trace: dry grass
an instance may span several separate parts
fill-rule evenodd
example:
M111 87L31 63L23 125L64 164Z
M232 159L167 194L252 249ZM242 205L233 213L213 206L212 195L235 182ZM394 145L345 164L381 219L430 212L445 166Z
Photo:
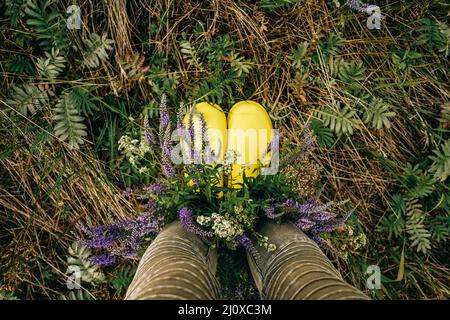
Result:
M182 100L193 83L208 75L208 70L193 70L183 61L179 43L181 33L190 33L198 21L203 21L206 30L199 41L207 42L216 36L227 34L234 39L239 53L253 60L253 68L246 80L246 87L251 88L251 94L241 88L235 97L257 100L269 110L276 124L295 146L301 146L299 133L304 121L313 117L313 109L338 101L351 105L356 99L333 83L327 61L321 60L317 67L304 77L321 79L325 86L319 86L312 82L296 82L294 68L287 57L300 41L310 41L309 54L316 49L320 40L326 39L330 33L340 31L346 40L340 57L350 60L361 60L367 68L367 82L363 83L363 89L384 99L395 107L397 114L390 130L373 130L362 124L360 132L347 140L344 136L337 148L317 148L314 159L322 168L322 182L326 184L324 196L331 200L350 199L369 239L369 246L361 255L369 262L382 265L389 274L396 274L399 261L390 261L383 252L387 242L374 231L379 219L388 212L390 197L400 186L379 161L380 156L386 156L399 167L418 158L428 150L436 147L427 130L434 125L441 106L449 100L448 75L442 58L434 58L435 62L420 66L421 72L413 71L413 79L405 83L397 73L390 57L390 46L407 48L411 22L426 16L430 12L431 1L379 1L389 27L376 32L366 29L364 16L345 9L338 15L331 13L325 1L307 0L274 14L267 13L252 1L234 1L226 0L202 1L144 0L127 2L118 0L102 3L83 1L81 5L84 17L82 29L76 36L78 47L82 46L82 39L92 32L107 32L115 42L115 56L137 53L144 54L148 62L157 51L171 58L167 73L180 76L177 91ZM64 250L73 238L71 234L76 223L89 219L96 223L105 223L110 217L123 218L132 214L134 206L122 198L118 190L104 173L105 163L100 162L86 147L83 152L70 151L62 145L53 142L36 145L35 136L20 134L14 129L15 134L1 136L12 140L17 149L6 157L1 157L0 203L1 243L5 243L0 254L0 268L5 270L4 289L11 290L21 287L27 298L55 296L60 291L45 285L45 268L58 275L59 282L63 281ZM449 295L447 258L438 253L436 258L430 257L421 262L406 258L411 277L398 285L396 296L385 295L389 298L445 298ZM147 82L139 83L139 89L133 98L125 88L133 87L122 76L114 58L109 60L102 68L84 76L83 83L97 83L101 92L149 102L157 96ZM344 263L340 268L351 282L363 285L355 267ZM160 24L162 17L167 18L159 31L149 35L150 24ZM5 73L2 87L14 80L14 75ZM10 33L5 28L3 38L8 39ZM2 57L10 53L1 49ZM378 79L375 86L369 79ZM232 106L224 105L226 111Z

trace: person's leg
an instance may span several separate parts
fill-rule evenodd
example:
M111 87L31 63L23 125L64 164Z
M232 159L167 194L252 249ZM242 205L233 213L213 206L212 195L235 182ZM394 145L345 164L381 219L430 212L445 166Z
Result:
M137 270L132 282L127 291L126 300L173 299L199 299L203 300L216 299L220 298L219 284L215 276L215 272L217 261L217 254L213 251L196 236L184 230L179 222L174 222L162 230L146 251L141 259Z
M252 274L262 299L274 300L333 299L369 299L361 291L345 282L329 260L314 242L292 224L285 224L267 223L260 231L263 235L268 237L270 242L278 246L275 251L269 253L262 248L256 245L259 256L258 262L248 253L248 258Z

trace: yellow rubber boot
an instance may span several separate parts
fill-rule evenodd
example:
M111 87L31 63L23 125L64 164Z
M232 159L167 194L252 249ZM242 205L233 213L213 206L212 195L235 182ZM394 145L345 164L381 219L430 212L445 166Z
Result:
M183 120L185 128L189 128L191 122L194 131L194 138L190 146L182 139L181 145L184 152L188 152L192 148L194 149L197 155L202 155L202 142L204 138L201 131L202 123L202 116L206 125L207 135L209 144L213 152L213 164L217 164L222 163L225 154L227 142L227 126L226 117L221 107L215 104L211 104L206 102L202 102L195 105L193 110L185 115ZM203 156L199 159L194 159L202 163L206 162ZM223 178L222 176L219 186L223 186ZM188 184L193 185L192 181Z
M245 171L245 177L255 177L259 175L260 171L260 166L268 166L270 162L271 153L267 151L274 135L272 123L270 117L264 108L259 104L253 101L247 100L236 103L229 112L227 121L228 125L228 141L227 152L235 154L236 159L231 168L231 174L229 178L229 187L237 188L241 188L243 183L243 175Z

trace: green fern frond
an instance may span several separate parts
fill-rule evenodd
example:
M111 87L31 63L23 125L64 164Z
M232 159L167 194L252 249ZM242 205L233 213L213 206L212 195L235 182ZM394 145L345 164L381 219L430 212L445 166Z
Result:
M10 17L11 25L15 27L19 27L19 21L23 16L23 8L24 8L26 4L26 0L6 0L5 3L6 7L5 12L6 15Z
M91 262L89 260L92 255L91 250L85 247L78 242L74 242L71 246L68 251L69 255L67 258L67 262L70 267L67 269L71 269L70 266L74 266L80 272L80 276L81 280L90 283L103 283L105 280L105 276L101 271L99 265L94 264Z
M391 214L383 216L376 228L378 232L388 232L388 238L391 239L394 237L397 238L402 234L405 226L405 222L404 217L406 214L406 203L403 197L399 194L393 195L390 205Z
M436 185L435 187L435 182L436 182L434 178L430 176L421 175L416 177L415 185L411 188L408 191L408 196L412 198L416 198L419 199L429 195L435 191Z
M144 110L144 115L152 119L156 118L159 114L159 104L156 100L152 100L147 104L145 105Z
M70 92L65 92L61 98L58 101L54 110L55 114L52 118L56 123L54 130L56 137L63 141L67 141L70 148L79 149L79 146L84 143L82 137L87 136L86 127L83 123L84 119L79 113L75 105Z
M388 234L388 239L390 240L393 238L397 238L402 234L405 224L403 217L396 214L392 214L390 215L386 215L382 217L379 224L376 228L378 232L387 232Z
M11 91L10 98L5 102L26 117L29 113L34 114L48 105L49 101L49 95L50 91L46 90L37 85L29 83L31 84L15 85L11 86Z
M52 1L48 0L39 1L37 0L27 0L26 4L23 9L24 15L29 18L26 21L27 25L34 31L34 35L38 40L40 45L45 51L49 51L53 48L57 48L61 50L65 49L69 46L70 42L65 24L60 13L53 8L50 7Z
M399 72L404 72L409 73L412 67L418 64L420 59L424 56L423 55L417 52L412 51L408 49L404 51L398 50L397 51L392 53L392 60L396 68Z
M180 50L183 56L183 59L187 62L189 66L192 66L196 68L200 68L202 66L202 62L200 60L200 55L197 49L192 45L190 41L186 40L182 40L181 42L180 40L180 45L181 49Z
M328 127L333 131L338 134L353 134L355 129L360 129L360 120L356 117L356 111L347 106L341 107L340 103L337 103L334 107L330 106L326 106L321 108L315 112L317 117L323 121L324 125Z
M226 96L232 96L233 94L232 84L237 82L235 78L226 77L223 73L219 73L214 76L203 80L200 84L193 88L192 93L195 100L199 101L207 99L215 103L221 104Z
M335 139L333 134L328 127L325 127L321 121L315 119L311 121L311 127L315 136L315 139L319 146L325 147L329 147L334 143Z
M35 75L35 70L32 62L27 56L21 55L14 55L8 65L8 71L12 73L18 74L22 74L24 73L33 76Z
M83 55L84 60L83 63L85 67L91 68L95 68L99 66L102 62L108 60L108 55L107 51L109 51L114 48L110 45L114 43L113 40L107 38L107 34L106 33L101 36L95 33L91 33L88 39L84 39L84 43L86 47L87 51Z
M414 198L419 199L429 195L434 192L436 188L435 184L437 180L432 176L426 175L417 163L415 166L414 166L409 163L403 168L403 174L400 178L400 180L404 186L408 190L407 193L409 198Z
M364 123L369 124L376 129L380 129L384 127L389 129L391 126L391 122L389 118L396 116L396 112L390 111L389 112L390 106L386 104L380 99L374 99L368 107L364 109L363 114L363 119Z
M241 77L243 75L247 75L250 71L252 67L252 63L249 61L244 59L244 57L240 56L236 53L233 53L228 57L230 62L231 67L237 77Z
M78 111L86 116L93 115L95 111L99 110L95 103L97 99L93 94L95 90L95 86L78 86L76 87L72 87L68 95L68 99L70 100L72 105L75 106Z
M36 67L40 75L45 78L54 79L62 72L65 67L66 59L58 54L61 52L57 49L52 48L51 52L45 52L45 58L38 58L36 63Z
M450 216L446 215L448 216L438 216L431 219L430 219L429 223L429 227L431 234L432 239L437 242L446 242L450 237Z
M444 142L446 143L441 144L441 151L439 147L433 151L434 155L430 155L429 157L433 162L430 168L430 172L434 173L434 177L438 180L443 182L447 179L450 174L450 138Z
M425 214L422 210L422 206L417 199L412 199L407 202L407 213L406 230L409 235L409 240L412 241L411 246L416 248L417 251L426 254L431 248L431 243L430 241L431 235L427 228L425 224Z
M234 43L232 39L231 39L229 35L220 36L215 39L209 44L207 48L209 65L216 69L220 67L222 59L231 55L234 51Z
M365 73L366 69L363 65L362 61L352 61L350 62L341 62L339 66L338 77L350 91L352 94L357 95L357 91L362 87L361 83L366 79Z
M416 40L416 44L421 45L427 45L429 50L437 49L439 52L443 52L447 50L448 45L448 41L446 36L441 32L441 26L435 21L428 18L424 18L419 21L420 27L416 30L420 33Z
M122 268L115 272L113 280L111 282L118 295L122 294L126 291L132 280L136 271L136 269L137 268L128 266Z

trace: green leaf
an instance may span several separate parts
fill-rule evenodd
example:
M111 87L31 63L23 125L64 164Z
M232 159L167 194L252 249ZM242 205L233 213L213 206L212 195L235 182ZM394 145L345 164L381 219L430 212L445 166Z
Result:
M391 126L390 118L396 116L396 113L388 110L391 108L380 99L374 99L368 107L364 109L363 114L363 119L364 123L369 124L375 129L388 128L388 130Z
M441 149L437 148L438 149L433 150L434 155L430 155L429 157L433 162L430 168L430 172L434 173L434 177L438 180L444 182L448 177L450 173L450 138L446 142L441 145Z
M323 107L315 112L318 117L323 121L324 125L328 127L337 134L341 134L345 133L349 134L353 134L355 129L360 129L360 120L355 117L356 111L347 106L341 107L339 102L334 106L327 106Z

